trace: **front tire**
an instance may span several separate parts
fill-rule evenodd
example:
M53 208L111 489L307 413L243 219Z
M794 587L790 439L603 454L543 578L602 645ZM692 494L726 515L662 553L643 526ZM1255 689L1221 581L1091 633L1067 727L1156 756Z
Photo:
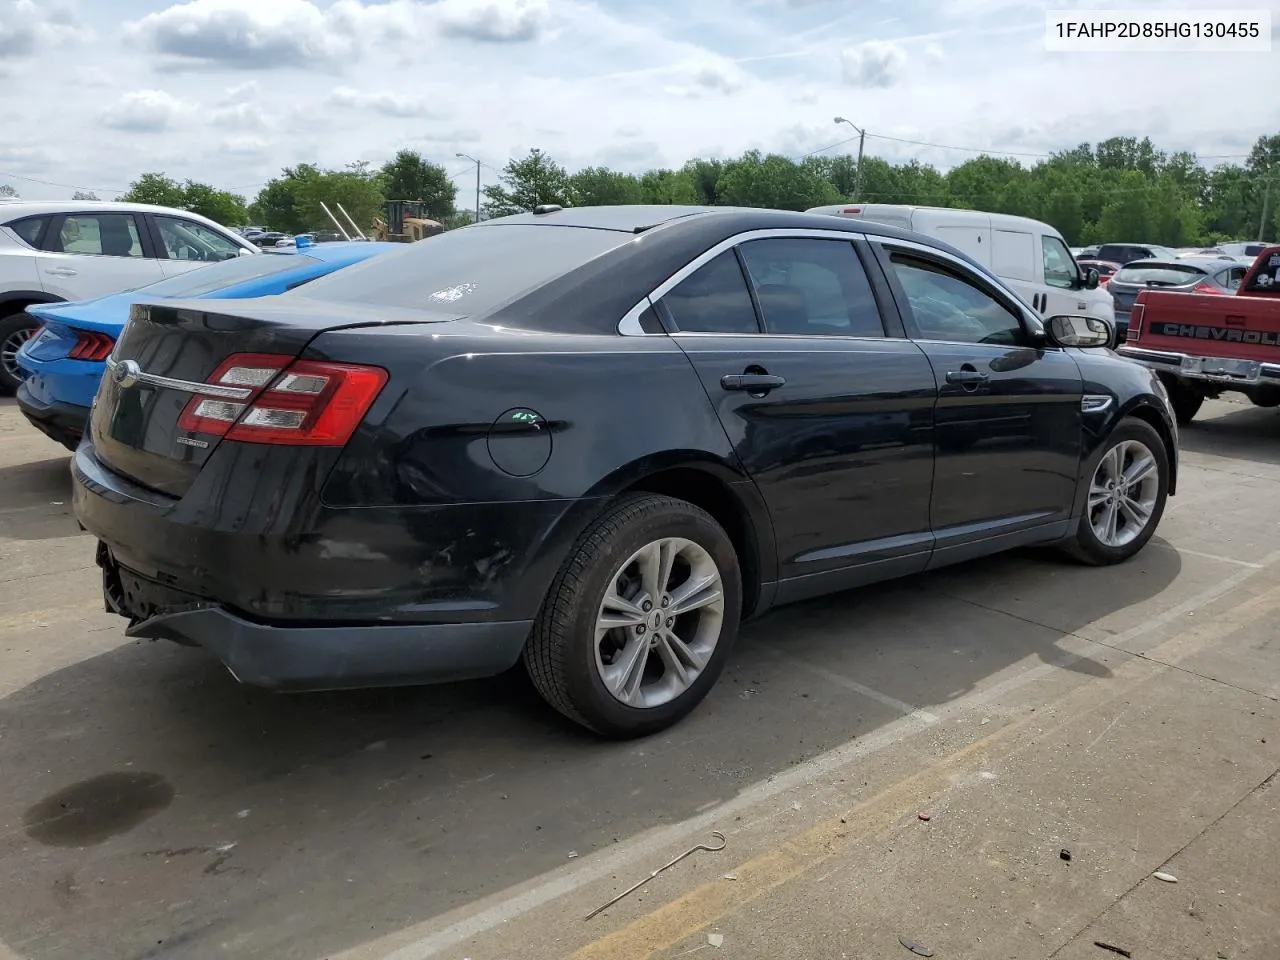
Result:
M729 536L709 514L688 502L653 494L634 494L621 499L586 529L551 585L524 652L524 664L537 690L549 704L567 717L604 736L619 739L646 736L670 726L692 711L715 683L736 640L741 612L740 564Z
M1169 457L1164 441L1156 430L1144 421L1129 417L1121 420L1091 464L1087 499L1074 536L1066 545L1067 551L1085 563L1102 566L1124 562L1139 552L1154 534L1166 504L1169 482Z
M22 379L17 364L17 354L25 342L38 331L40 324L24 311L0 317L0 392L11 394L15 393Z

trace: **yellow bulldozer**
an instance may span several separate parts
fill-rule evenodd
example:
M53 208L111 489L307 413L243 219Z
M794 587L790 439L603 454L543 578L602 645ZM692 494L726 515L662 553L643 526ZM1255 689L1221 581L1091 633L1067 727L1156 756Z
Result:
M387 202L386 218L375 218L373 228L373 241L414 242L443 233L445 229L443 224L426 216L427 203L420 201L391 200Z

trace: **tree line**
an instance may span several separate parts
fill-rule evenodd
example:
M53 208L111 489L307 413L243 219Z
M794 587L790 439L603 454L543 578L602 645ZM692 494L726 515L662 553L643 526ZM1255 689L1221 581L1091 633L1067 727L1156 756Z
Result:
M1054 225L1072 245L1117 241L1142 241L1172 246L1191 246L1241 239L1280 237L1280 135L1260 136L1243 162L1204 166L1192 152L1161 152L1148 138L1118 137L1059 152L1030 165L982 154L944 172L916 160L896 164L875 156L864 157L861 172L851 155L812 155L799 160L752 150L732 159L691 159L682 166L633 174L595 165L572 173L539 148L506 163L496 182L482 190L482 215L487 218L528 210L540 204L579 206L610 204L698 204L798 209L853 201L958 207L1031 217ZM121 199L186 208L228 225L259 224L290 233L332 228L322 205L341 206L365 229L384 211L387 200L421 200L432 218L452 227L471 222L473 215L457 203L454 182L444 167L411 150L404 150L377 168L363 161L335 170L308 163L286 168L264 185L253 200L205 184L171 179L161 173L144 173Z

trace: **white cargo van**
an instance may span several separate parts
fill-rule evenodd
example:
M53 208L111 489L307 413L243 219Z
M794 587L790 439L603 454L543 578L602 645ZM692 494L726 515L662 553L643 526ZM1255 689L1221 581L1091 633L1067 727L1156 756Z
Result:
M806 212L869 220L918 232L952 245L988 268L1024 298L1043 317L1058 315L1086 315L1102 319L1115 329L1114 305L1110 293L1098 286L1096 271L1081 271L1060 233L1048 224L1022 217L961 209L904 205L854 203L814 207Z

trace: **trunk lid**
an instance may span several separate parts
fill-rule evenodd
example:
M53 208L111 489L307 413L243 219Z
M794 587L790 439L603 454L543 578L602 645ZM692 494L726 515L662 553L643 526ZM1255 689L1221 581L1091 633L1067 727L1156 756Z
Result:
M326 303L285 295L233 302L194 300L134 304L102 380L91 415L89 434L99 460L113 471L155 491L177 498L185 493L222 440L218 435L184 428L178 421L193 398L232 399L220 383L208 388L215 372L235 354L280 358L278 368L299 357L313 337L330 330L374 325L447 322L459 316L427 311ZM238 388L244 401L244 382Z

